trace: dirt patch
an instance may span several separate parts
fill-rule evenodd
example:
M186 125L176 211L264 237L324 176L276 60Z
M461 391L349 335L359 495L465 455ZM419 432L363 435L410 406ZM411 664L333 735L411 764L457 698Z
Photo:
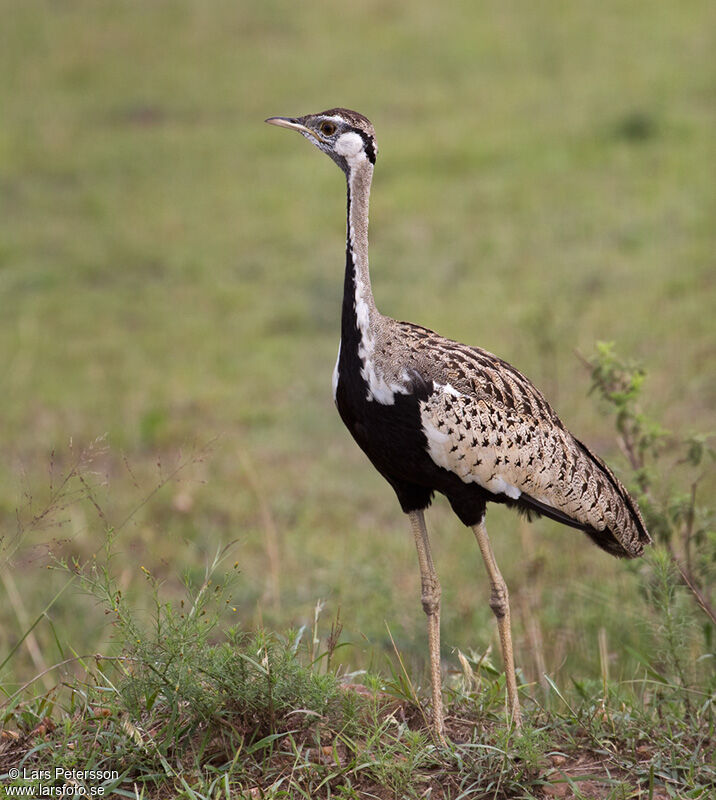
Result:
M578 754L555 754L549 757L550 765L541 777L546 783L542 790L542 797L547 798L558 798L566 800L599 800L615 796L615 789L622 786L624 799L642 797L642 790L648 791L648 787L639 786L639 781L626 770L616 768L611 760L590 752ZM663 786L654 785L650 800L669 800L669 795Z

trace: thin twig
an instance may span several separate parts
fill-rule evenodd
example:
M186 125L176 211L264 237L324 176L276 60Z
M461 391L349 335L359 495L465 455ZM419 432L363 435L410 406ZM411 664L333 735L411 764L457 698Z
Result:
M46 671L47 665L43 657L36 637L31 627L28 631L29 620L28 615L11 573L7 570L3 570L0 574L0 578L4 586L11 605L14 611L21 630L27 630L24 641L31 658L37 669ZM44 681L46 689L50 690L53 686L52 682Z
M249 487L254 494L258 502L268 563L268 593L275 611L280 612L281 606L280 572L281 574L279 533L275 520L268 502L247 449L244 447L239 450L238 455Z
M387 621L385 621L386 628L392 645L397 657L404 676L410 689L411 695L415 704L419 710L421 715L423 718L426 728L430 727L432 729L428 721L422 706L419 700L409 674L405 666L401 655L398 649L393 637ZM438 740L436 743L441 744Z

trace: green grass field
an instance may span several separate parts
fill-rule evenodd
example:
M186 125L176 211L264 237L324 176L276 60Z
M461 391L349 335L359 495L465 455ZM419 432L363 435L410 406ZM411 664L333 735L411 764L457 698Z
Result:
M304 114L336 105L356 108L374 121L380 146L371 209L372 276L379 309L500 354L541 386L566 424L626 475L626 462L577 354L591 355L598 340L613 341L649 371L644 404L669 428L682 434L711 428L716 390L715 306L716 198L715 5L704 0L679 3L405 3L358 0L350 4L186 0L110 3L0 0L0 349L4 362L0 419L0 662L67 581L66 573L46 570L53 554L83 560L100 550L107 526L117 529L115 565L124 594L149 607L143 566L159 579L167 599L179 596L182 574L198 580L218 549L231 542L238 567L227 624L283 630L312 623L317 600L325 601L324 618L340 617L347 643L334 657L344 670L386 670L396 662L388 628L417 685L424 686L427 651L414 545L394 496L353 444L332 406L330 379L338 343L344 243L345 188L338 170L303 141L262 124L267 116ZM539 681L541 664L559 687L601 678L606 658L613 679L635 679L653 636L644 620L643 565L615 562L571 530L543 520L529 526L497 507L488 514L488 529L513 598L518 662L527 681ZM438 499L428 518L443 589L443 655L448 674L460 671L457 652L498 650L485 577L473 537ZM35 653L24 642L0 673L3 686L13 689L72 653L110 652L112 630L102 609L72 584L34 629ZM698 490L708 496L716 484L707 472ZM85 486L72 471L79 459Z

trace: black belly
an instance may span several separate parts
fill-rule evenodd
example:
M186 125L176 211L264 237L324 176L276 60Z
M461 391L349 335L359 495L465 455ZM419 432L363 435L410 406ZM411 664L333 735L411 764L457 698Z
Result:
M447 497L458 517L467 525L475 525L483 518L487 499L498 499L475 483L464 483L453 473L435 464L427 452L427 440L422 429L419 403L428 397L434 388L420 379L414 382L411 394L396 394L393 406L367 400L367 386L360 376L353 382L345 372L340 375L336 393L336 405L343 421L355 440L376 468L393 487L404 512L424 509L429 506L434 492L438 491Z

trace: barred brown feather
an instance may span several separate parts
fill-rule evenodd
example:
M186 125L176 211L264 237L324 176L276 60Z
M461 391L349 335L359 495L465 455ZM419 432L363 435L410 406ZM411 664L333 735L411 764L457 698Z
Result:
M375 358L377 370L383 372L390 383L408 368L434 383L436 390L421 402L421 415L431 457L438 465L455 473L465 483L474 482L496 495L501 494L525 506L585 530L598 545L614 555L632 557L641 555L650 538L638 508L621 482L605 464L567 430L540 391L514 367L489 352L446 339L423 327L382 317Z

